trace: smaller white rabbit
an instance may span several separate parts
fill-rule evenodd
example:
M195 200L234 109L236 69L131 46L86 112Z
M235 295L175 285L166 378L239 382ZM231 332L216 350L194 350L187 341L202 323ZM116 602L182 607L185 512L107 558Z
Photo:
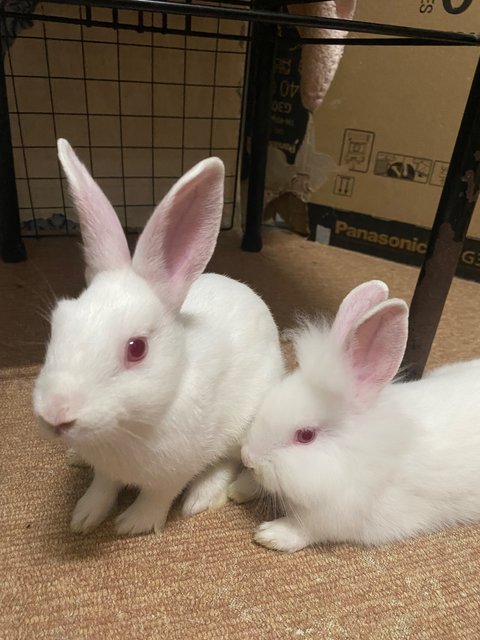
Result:
M387 300L388 289L382 282L372 281L354 289L343 301L333 325L308 325L293 334L299 367L271 390L264 399L242 451L243 460L266 490L277 495L285 507L285 517L261 524L254 535L257 542L272 549L293 552L311 544L325 542L348 542L376 545L437 530L459 523L469 523L480 519L480 360L444 366L419 381L390 384L400 365L407 339L408 306L399 299ZM246 494L246 474L230 489L230 495Z

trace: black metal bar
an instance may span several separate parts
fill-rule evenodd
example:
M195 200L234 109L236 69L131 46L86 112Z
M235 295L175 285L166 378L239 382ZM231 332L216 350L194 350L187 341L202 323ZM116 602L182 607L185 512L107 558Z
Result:
M452 32L369 22L334 18L316 17L284 13L262 9L257 9L258 3L254 5L252 9L239 9L197 4L188 4L175 1L157 0L90 0L89 5L94 6L136 11L140 10L185 15L233 20L276 25L298 26L383 35L424 38L441 42L453 42L473 44L480 44L480 34ZM85 5L85 0L71 0L67 3L63 0L48 0L53 4L64 4ZM69 20L64 18L65 23ZM3 14L8 15L10 11ZM263 6L267 5L266 0Z
M249 70L247 104L251 105L248 116L250 123L251 143L251 158L249 171L247 205L244 234L241 246L243 250L255 252L260 251L262 247L262 242L260 230L262 222L266 171L271 118L271 103L273 92L273 84L277 29L275 25L265 24L254 24L252 28L252 39L249 55Z
M247 46L245 53L242 84L242 95L240 119L238 128L237 137L235 172L232 213L229 225L224 227L225 231L233 229L235 221L239 183L242 179L242 175L245 147L244 149L247 133L251 132L249 130L251 119L249 119L250 105L247 100L249 92L248 87L250 61L250 50ZM248 24L248 31L247 35L250 42L252 29L252 25Z
M26 251L21 238L21 233L18 198L16 188L14 164L6 84L2 54L0 61L0 226L1 258L6 262L19 262L26 259ZM0 41L0 54L3 46Z
M411 304L410 315L410 333L404 360L408 376L413 379L419 379L423 373L444 306L461 254L467 231L480 190L480 59L474 77L452 156L449 169L437 211L425 257Z
M425 47L459 47L480 46L480 42L447 41L443 42L436 40L417 38L386 37L372 38L330 38L326 37L310 38L298 37L293 41L297 44L311 44L332 45L339 44L349 46L377 46L398 47L402 46ZM139 31L138 24L104 21L106 20L88 20L84 18L68 18L36 14L28 14L28 18L33 21L69 24L90 27L98 27L116 30ZM250 42L251 36L233 33L223 33L207 32L193 29L188 31L188 35L202 38L244 42ZM158 33L176 35L186 35L186 29L170 27L165 27L163 23L162 26L156 26L144 25L140 31L147 33ZM3 12L0 8L0 15L7 17L25 17L24 13L8 11ZM277 40L291 41L291 38L279 35ZM23 39L37 40L39 38L22 35ZM162 14L165 23L168 14ZM88 42L97 42L95 39ZM147 46L141 44L135 46Z
M480 46L480 39L475 35L473 42L470 37L458 39L450 39L451 33L439 31L436 33L447 39L420 37L403 37L397 36L393 37L359 38L312 37L306 38L299 37L295 39L295 44L321 44L325 45L336 44L351 46L423 46L428 47L439 46L444 47L461 46ZM168 33L174 35L185 35L186 29L152 25L142 25L141 30L138 24L118 22L118 11L113 11L114 18L112 21L93 19L88 17L78 18L31 13L27 14L17 11L4 10L0 9L0 15L5 17L26 18L33 21L59 23L77 25L134 31L161 33ZM217 33L193 30L188 30L188 35L199 37L248 42L251 39L248 35L233 33ZM280 35L278 39L290 40L290 38ZM164 22L167 15L163 13Z

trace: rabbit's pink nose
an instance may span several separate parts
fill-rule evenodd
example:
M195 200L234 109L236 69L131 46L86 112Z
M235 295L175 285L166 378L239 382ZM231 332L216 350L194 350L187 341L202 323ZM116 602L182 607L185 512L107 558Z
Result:
M46 409L40 413L41 417L56 434L60 435L74 426L76 419L69 402L68 403L64 397L59 396L54 398Z

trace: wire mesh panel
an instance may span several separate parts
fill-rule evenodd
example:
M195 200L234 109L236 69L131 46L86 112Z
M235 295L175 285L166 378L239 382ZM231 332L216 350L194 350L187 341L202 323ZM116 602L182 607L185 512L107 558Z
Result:
M20 33L5 56L5 68L22 231L24 235L75 232L78 227L74 211L70 207L65 181L61 176L56 154L56 138L64 137L68 139L114 205L125 228L130 231L142 228L152 209L178 177L203 158L216 154L224 161L226 168L224 227L231 226L234 214L245 58L245 24L222 19L171 15L43 3L35 7L35 13L45 17ZM221 38L224 32L232 33L232 39Z

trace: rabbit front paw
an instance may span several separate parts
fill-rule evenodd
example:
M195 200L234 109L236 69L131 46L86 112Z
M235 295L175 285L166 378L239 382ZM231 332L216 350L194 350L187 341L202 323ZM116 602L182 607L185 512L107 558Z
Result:
M162 532L166 521L170 505L165 506L161 504L150 495L142 491L134 502L122 513L116 519L116 532L120 535L137 535L154 531L156 533Z
M258 526L255 532L254 537L255 542L263 546L274 550L292 553L308 546L309 542L304 533L299 529L298 525L286 517L282 517L273 521L265 522Z
M90 486L82 497L77 503L73 512L70 527L73 532L80 533L85 533L95 528L108 516L114 505L120 485L119 484L96 473Z
M225 460L209 468L199 476L193 480L187 490L185 499L182 508L182 516L189 517L207 510L216 510L224 506L227 501L227 490L235 475L238 469L238 463L230 460Z
M255 480L251 472L247 469L243 469L235 481L231 483L228 489L228 496L234 503L241 504L251 501L258 497L260 493L260 488L258 484Z

